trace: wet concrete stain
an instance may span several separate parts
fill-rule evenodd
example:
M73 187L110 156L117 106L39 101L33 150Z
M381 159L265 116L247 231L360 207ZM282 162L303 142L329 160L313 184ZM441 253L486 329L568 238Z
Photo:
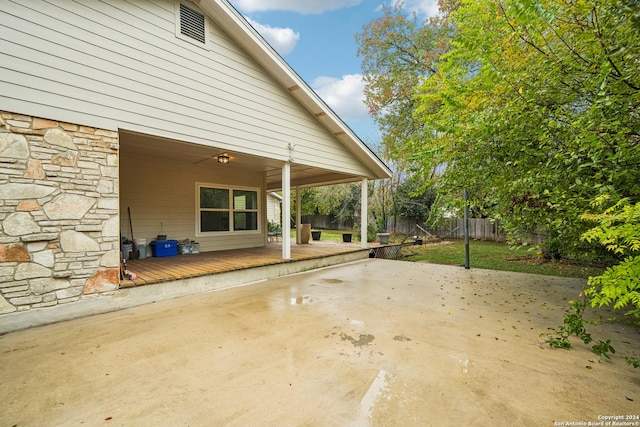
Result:
M308 304L313 301L311 297L309 296L302 296L304 297L300 297L292 298L290 300L290 304L293 305L299 305Z
M375 340L375 336L368 334L359 334L359 338L357 340L351 336L341 332L340 336L341 340L350 342L356 347L363 347L368 345Z

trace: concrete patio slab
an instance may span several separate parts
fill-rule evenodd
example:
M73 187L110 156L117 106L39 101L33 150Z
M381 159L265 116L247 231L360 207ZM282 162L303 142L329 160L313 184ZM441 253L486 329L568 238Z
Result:
M251 285L190 296L16 332L0 336L0 426L114 425L123 426L152 425L270 425L359 426L376 425L423 426L492 425L550 426L613 421L604 417L640 415L640 372L627 365L620 356L639 354L639 330L624 324L604 322L590 329L596 338L611 338L618 354L610 361L602 361L579 342L571 351L549 349L539 335L560 324L568 300L576 297L585 281L551 277L374 259L273 279Z

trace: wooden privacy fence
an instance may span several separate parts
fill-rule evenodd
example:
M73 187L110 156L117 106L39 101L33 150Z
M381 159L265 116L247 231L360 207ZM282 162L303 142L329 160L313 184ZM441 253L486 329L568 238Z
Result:
M414 219L388 217L386 223L386 231L412 236L424 234L416 226L416 224L425 229L431 234L441 238L447 238L464 239L464 220L461 218L453 218L443 219L436 227L430 227L419 221ZM484 218L470 218L469 223L470 239L495 241L502 242L506 241L506 236L500 229L500 222ZM302 223L310 223L312 228L346 230L352 230L354 226L352 221L340 222L331 220L328 216L322 215L302 215Z
M504 242L506 238L505 234L500 231L500 226L499 222L484 218L469 218L469 237L472 239ZM435 234L440 237L464 239L464 219L460 218L450 218L442 221L435 229Z
M387 221L387 228L391 231L398 233L409 235L418 235L422 234L416 226L417 224L425 229L433 235L443 238L447 238L464 239L464 220L461 218L453 218L443 219L436 227L429 227L415 220L400 218L389 218ZM500 223L486 218L469 218L469 235L470 239L495 241L502 242L506 241L506 236L500 229Z

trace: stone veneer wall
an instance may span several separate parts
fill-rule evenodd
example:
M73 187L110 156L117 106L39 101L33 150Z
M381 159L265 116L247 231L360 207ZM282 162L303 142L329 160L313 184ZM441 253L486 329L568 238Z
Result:
M110 131L0 111L0 314L52 306L78 300L87 295L115 290L119 285L119 235L118 132Z

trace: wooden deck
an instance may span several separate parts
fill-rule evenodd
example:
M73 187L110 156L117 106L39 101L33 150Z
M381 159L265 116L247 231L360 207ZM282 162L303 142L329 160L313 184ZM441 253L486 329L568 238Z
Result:
M297 245L294 240L291 249L292 260L282 260L282 243L269 243L266 247L208 252L188 255L180 255L168 257L149 257L144 259L127 261L128 270L136 274L136 280L121 280L121 287L132 287L205 276L277 264L281 264L326 257L353 252L367 250L360 247L360 243L334 243L312 242L302 245Z

